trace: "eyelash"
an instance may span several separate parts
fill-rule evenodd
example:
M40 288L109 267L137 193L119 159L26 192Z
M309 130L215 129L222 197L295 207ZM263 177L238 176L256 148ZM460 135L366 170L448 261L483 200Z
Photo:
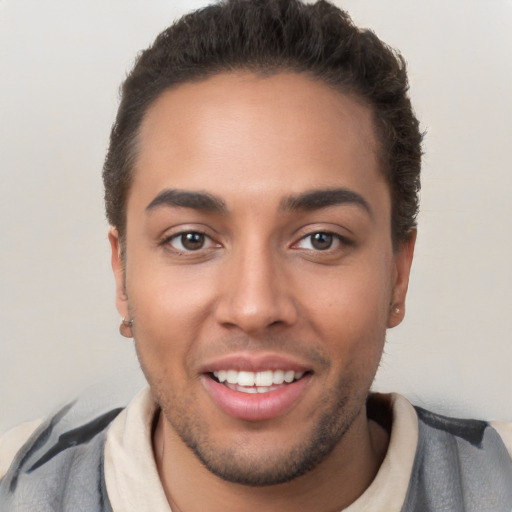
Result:
M294 247L300 250L299 244L309 239L312 247L308 248L301 248L309 251L313 251L319 253L323 253L328 254L340 248L340 246L348 247L353 245L353 242L346 237L334 232L320 230L309 233L301 238L298 242L294 244ZM313 237L318 235L331 237L330 244L329 246L323 249L313 247ZM336 245L333 247L334 243Z
M334 232L320 230L309 233L301 238L297 242L293 244L292 248L299 250L304 250L327 255L337 250L342 246L347 247L353 245L353 242L344 236ZM220 247L220 244L216 244L210 236L203 232L197 230L183 231L164 238L159 245L166 246L171 246L172 250L180 254L189 254L198 253L202 250L209 249L213 247ZM184 247L185 237L196 236L201 238L201 245L195 249ZM315 247L314 237L319 235L328 238L328 246L324 248ZM309 247L300 247L301 244L309 239ZM180 247L173 245L173 241L178 241ZM318 241L322 244L322 239Z
M215 244L212 238L205 233L197 230L192 230L188 231L183 231L164 238L159 245L166 246L170 245L174 251L182 254L193 253L198 252L204 249L206 243L210 246L205 248L207 249L214 246L219 246L219 244ZM184 237L191 236L200 236L203 242L201 246L195 249L186 248L183 244L184 240ZM172 241L179 241L181 247L176 247L172 245Z

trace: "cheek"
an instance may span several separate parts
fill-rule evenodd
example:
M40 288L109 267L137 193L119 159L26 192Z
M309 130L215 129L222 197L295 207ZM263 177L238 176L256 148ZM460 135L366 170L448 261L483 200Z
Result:
M152 268L138 268L134 266L133 271L127 270L127 291L130 307L134 320L134 335L136 339L137 350L142 360L151 365L166 368L170 365L178 365L178 361L186 360L189 352L195 347L196 341L201 338L200 331L204 326L213 298L213 278L208 279L194 270L184 266L176 267L156 265Z
M164 258L141 256L133 261L132 268L127 268L127 292L135 317L144 317L144 322L151 321L157 326L163 326L168 323L187 322L190 318L199 313L212 298L215 288L215 278L209 265L171 265L166 263ZM137 265L137 259L147 262L143 265Z
M308 287L305 291L309 296L306 315L311 321L315 330L329 347L334 358L349 364L356 359L373 365L378 363L382 350L387 324L391 291L391 274L390 267L385 260L381 262L373 261L372 265L353 266L337 269L324 279L316 281L316 285Z

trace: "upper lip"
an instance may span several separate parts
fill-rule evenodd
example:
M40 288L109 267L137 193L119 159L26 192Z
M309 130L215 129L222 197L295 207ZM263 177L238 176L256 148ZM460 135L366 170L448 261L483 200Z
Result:
M211 373L215 371L226 370L231 370L257 372L268 370L292 370L298 372L304 372L312 370L311 366L291 356L285 356L277 354L239 353L233 353L213 360L204 364L200 368L200 373Z

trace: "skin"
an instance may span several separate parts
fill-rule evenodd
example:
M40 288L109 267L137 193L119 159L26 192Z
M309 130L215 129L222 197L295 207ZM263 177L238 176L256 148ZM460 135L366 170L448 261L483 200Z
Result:
M139 153L127 205L126 261L122 260L116 229L111 228L112 262L117 285L117 307L121 315L132 320L137 352L154 397L161 407L153 441L158 471L173 511L338 510L353 502L369 486L381 463L387 447L387 432L366 417L365 401L380 360L387 330L402 321L415 237L393 250L390 227L391 201L388 186L378 166L378 148L369 108L309 77L293 74L279 74L264 78L248 74L221 74L198 83L184 84L161 95L148 110L139 135ZM254 422L234 417L219 408L206 388L204 370L213 361L234 355L249 358L285 358L308 369L308 380L298 399L279 416ZM208 194L223 204L223 211L172 205L167 200L155 201L166 190ZM314 191L343 189L363 202L337 198L333 205L306 206L296 199ZM185 250L181 233L205 233L205 244L197 250ZM332 245L324 250L313 244L314 233L333 233ZM292 467L306 464L312 466L301 476ZM329 438L318 454L319 435Z

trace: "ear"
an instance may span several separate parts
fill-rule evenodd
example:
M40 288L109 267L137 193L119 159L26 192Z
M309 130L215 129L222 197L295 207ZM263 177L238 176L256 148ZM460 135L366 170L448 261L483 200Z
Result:
M116 307L122 318L129 318L128 303L128 298L126 294L125 283L125 271L118 231L116 228L111 226L109 230L108 235L111 247L111 263L116 285Z
M401 242L394 255L395 279L390 305L390 309L388 319L388 328L393 328L401 323L405 315L405 301L407 293L410 273L417 234L416 228L412 228L409 233L407 241Z

